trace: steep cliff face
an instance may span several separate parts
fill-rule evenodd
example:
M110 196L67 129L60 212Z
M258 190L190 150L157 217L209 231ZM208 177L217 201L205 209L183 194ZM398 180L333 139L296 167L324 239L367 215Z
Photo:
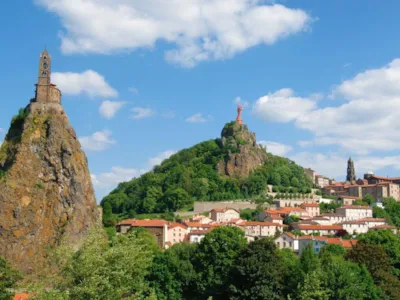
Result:
M3 256L25 272L35 272L49 251L65 237L72 246L79 242L88 232L91 228L99 226L98 211L85 155L81 149L80 144L61 106L56 108L44 105L33 109L21 110L18 116L14 117L9 131L0 149L0 256Z
M265 150L257 144L255 133L249 132L247 126L234 122L230 122L225 125L221 134L221 139L222 147L228 151L224 161L220 161L217 167L219 174L234 177L247 177L251 171L265 163L268 158Z

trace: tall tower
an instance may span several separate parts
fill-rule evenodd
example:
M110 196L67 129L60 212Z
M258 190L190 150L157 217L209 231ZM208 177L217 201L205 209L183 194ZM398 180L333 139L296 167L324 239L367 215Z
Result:
M54 108L54 104L61 104L61 94L60 90L55 87L57 86L51 83L51 57L46 49L40 54L38 73L38 81L36 84L36 90L35 97L31 102L37 103L43 105L39 107L44 107L43 104L48 106L51 102Z
M51 82L50 84L51 68L51 57L47 51L46 49L41 53L39 63L38 78L38 82L36 85L36 102L48 102L50 94L50 88Z
M348 161L347 171L347 175L346 180L347 181L351 183L356 181L356 177L354 163L351 157L350 157Z

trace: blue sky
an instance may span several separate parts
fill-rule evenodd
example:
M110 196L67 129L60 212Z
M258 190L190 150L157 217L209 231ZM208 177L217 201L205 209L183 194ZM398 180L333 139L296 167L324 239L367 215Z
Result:
M252 131L256 132L258 141L266 144L271 152L289 157L305 167L312 167L319 173L343 180L347 157L354 156L358 177L370 169L383 176L398 175L400 167L400 124L400 59L400 42L398 38L400 2L393 0L385 1L385 5L376 1L338 1L176 0L25 0L3 2L0 21L0 31L3 43L0 49L0 60L3 70L0 74L1 107L0 114L0 139L3 139L12 116L33 97L39 56L45 45L52 56L52 79L63 91L63 104L87 154L98 201L119 182L141 174L175 151L218 136L224 124L235 118L237 101L245 105L243 119Z

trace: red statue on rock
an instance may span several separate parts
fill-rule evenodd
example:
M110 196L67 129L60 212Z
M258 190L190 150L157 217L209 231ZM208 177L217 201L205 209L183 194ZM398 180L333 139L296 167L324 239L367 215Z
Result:
M236 119L236 123L241 124L239 125L243 125L243 121L241 117L242 112L243 108L243 106L242 105L238 105L237 112L238 110L238 115Z

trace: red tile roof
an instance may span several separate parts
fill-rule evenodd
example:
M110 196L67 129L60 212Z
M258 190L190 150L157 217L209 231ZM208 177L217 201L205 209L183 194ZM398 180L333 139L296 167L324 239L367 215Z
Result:
M365 209L372 210L372 207L367 206L355 205L344 205L344 206L337 208L340 209Z
M225 208L216 208L211 210L212 213L212 211L219 212L226 212L228 210L233 210L237 212L239 212L239 211L233 208L228 208L229 207Z
M304 207L318 207L320 206L316 203L303 203L299 206Z
M349 239L351 240L342 240L342 243L343 247L347 248L351 248L356 245L358 241L354 239Z
M20 294L15 294L14 299L15 300L25 300L29 299L29 295L25 293L18 293Z
M178 223L170 223L168 226L168 228L172 228L179 227L186 229L187 228L184 224Z
M247 221L242 223L238 225L241 226L270 226L283 227L287 227L287 225L283 225L278 223L268 222L261 222L251 221Z
M358 221L371 222L386 222L388 221L384 218L374 218L366 217L368 218L363 218L358 220Z
M342 230L342 226L338 225L312 225L302 224L298 224L299 229L304 230Z
M210 224L202 224L198 222L185 222L185 225L189 227L193 227L208 228L212 227L212 225Z
M189 233L189 235L204 235L210 232L213 229L209 229L207 230L194 230Z
M284 232L283 234L287 235L288 236L293 239L297 238L296 237L295 235L289 232Z
M373 229L396 229L396 228L395 226L387 225L378 225L372 228Z

